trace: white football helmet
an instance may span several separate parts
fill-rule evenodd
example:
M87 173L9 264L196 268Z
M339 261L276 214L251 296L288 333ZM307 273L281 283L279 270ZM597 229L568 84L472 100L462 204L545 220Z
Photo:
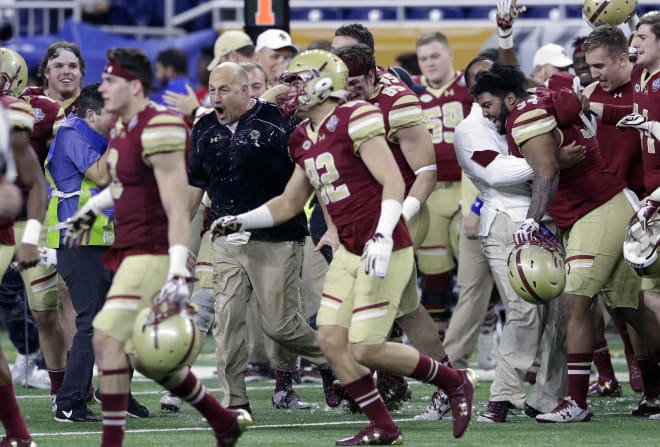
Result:
M287 69L280 77L280 83L297 87L297 92L290 92L277 100L286 114L291 114L303 107L309 107L321 103L330 97L341 99L346 97L347 90L348 69L344 62L337 56L324 50L307 50L296 55L289 63Z
M0 96L20 96L27 85L28 75L28 67L23 57L15 50L8 48L0 48Z
M514 247L509 255L508 262L509 277L510 283L515 292L523 299L533 304L545 304L558 296L563 292L566 282L566 274L564 264L565 253L562 247L554 241L543 237L537 237L536 239Z
M583 18L595 28L602 25L607 24L617 26L627 21L636 12L637 0L585 0L583 7Z
M201 335L193 320L191 311L187 308L183 309L167 302L157 303L151 308L143 309L138 315L134 323L132 342L136 358L138 370L159 377L169 374L192 362L196 357L201 348Z
M648 219L647 226L647 231L644 231L636 213L633 216L629 223L623 245L623 253L626 261L637 273L640 277L660 277L660 263L658 260L657 248L660 242L660 218L657 211Z

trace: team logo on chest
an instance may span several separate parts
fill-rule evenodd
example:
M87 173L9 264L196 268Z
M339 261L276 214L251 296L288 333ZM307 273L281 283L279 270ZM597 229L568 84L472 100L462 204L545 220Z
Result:
M329 119L326 125L326 129L330 132L334 132L336 129L339 122L339 118L335 115L332 115Z
M249 138L255 146L259 146L260 137L261 135L259 131L260 130L253 129L249 134Z
M653 92L657 92L660 87L660 78L658 78L654 80L652 84L652 90Z
M623 93L621 92L615 92L617 93L613 93L613 95L612 95L614 99L621 98L623 97Z
M310 140L307 140L303 142L302 146L303 150L309 150L311 148L312 144Z
M641 89L640 84L636 83L634 89L636 93L639 93Z
M426 103L430 102L433 100L433 96L429 94L424 94L419 97L420 101Z
M45 113L39 108L34 108L35 116L35 123L42 121L45 117Z

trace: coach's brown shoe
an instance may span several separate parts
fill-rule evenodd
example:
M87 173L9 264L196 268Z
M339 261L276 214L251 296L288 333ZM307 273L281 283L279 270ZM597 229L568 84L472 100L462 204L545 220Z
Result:
M355 435L351 437L339 440L336 443L337 446L349 446L372 445L398 445L403 443L403 437L398 426L395 432L389 432L370 424Z

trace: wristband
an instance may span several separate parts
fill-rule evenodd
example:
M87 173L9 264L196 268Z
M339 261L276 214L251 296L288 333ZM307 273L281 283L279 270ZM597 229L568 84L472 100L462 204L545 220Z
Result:
M480 215L480 211L483 206L483 201L478 197L476 197L470 208L471 211L475 214L479 216Z
M181 244L177 244L170 247L168 251L169 255L169 270L168 274L171 276L176 275L184 277L190 277L191 273L188 271L187 266L189 251L187 247Z
M398 200L392 199L384 199L381 203L381 209L379 218L375 233L379 233L384 236L391 237L395 227L400 219L402 212L402 204Z
M513 48L513 40L512 31L508 29L508 34L504 34L507 32L498 28L498 42L499 48L504 49L509 49Z
M402 208L402 214L406 222L410 221L419 211L421 207L421 203L417 198L412 196L407 196L404 201Z
M24 244L29 244L37 246L39 245L39 242L42 224L38 220L34 219L28 219L25 226L24 232L22 236L21 243Z
M243 230L266 228L274 226L274 220L269 208L265 205L264 205L245 213L236 216L238 220L242 225Z

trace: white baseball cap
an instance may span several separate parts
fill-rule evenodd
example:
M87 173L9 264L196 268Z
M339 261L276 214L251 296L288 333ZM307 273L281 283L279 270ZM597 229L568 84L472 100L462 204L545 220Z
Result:
M565 68L571 66L573 62L566 52L560 45L550 43L552 44L547 44L539 48L536 52L533 59L533 66L550 64L549 65L559 68Z
M257 38L255 51L257 52L264 48L275 50L286 48L290 48L294 53L298 51L297 47L293 44L290 36L286 31L278 29L270 29L261 33Z

